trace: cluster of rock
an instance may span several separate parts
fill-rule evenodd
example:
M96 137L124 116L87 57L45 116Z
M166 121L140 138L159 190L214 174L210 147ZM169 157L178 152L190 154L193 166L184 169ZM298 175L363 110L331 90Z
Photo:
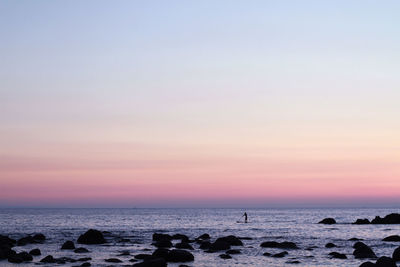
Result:
M12 248L16 246L24 246L27 244L32 244L43 243L46 238L43 234L36 234L32 236L31 235L21 238L17 240L10 238L7 236L0 235L0 260L6 259L12 263L16 263L29 262L33 260L33 256L41 255L41 251L38 249L33 249L29 252L23 251L18 253L14 250Z
M387 215L383 218L379 217L381 216L376 216L375 218L370 221L367 219L358 219L352 224L400 224L400 214L396 213L392 213L392 214Z

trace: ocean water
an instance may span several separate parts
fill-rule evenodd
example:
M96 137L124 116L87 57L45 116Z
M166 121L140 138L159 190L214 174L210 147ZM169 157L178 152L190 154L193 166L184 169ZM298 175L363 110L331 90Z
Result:
M364 243L372 247L377 256L391 256L395 248L400 246L400 242L385 242L381 241L385 236L400 234L400 225L351 225L358 218L372 219L377 215L382 217L390 213L400 211L396 209L359 208L361 209L201 209L0 209L0 233L16 239L28 234L43 233L47 238L44 244L32 244L13 248L18 252L39 248L42 252L42 256L36 256L32 263L17 265L21 266L32 266L46 255L77 258L88 256L92 258L92 266L121 266L132 265L129 261L135 254L150 253L155 249L151 244L151 239L154 232L187 234L192 239L204 233L210 234L212 239L232 234L239 237L249 237L253 240L243 240L244 247L237 247L242 253L238 255L232 255L232 259L225 260L218 257L219 253L205 253L194 243L195 250L191 252L195 257L195 261L187 264L191 266L313 266L358 266L366 260L354 259L352 254L354 241L347 240L354 237L364 239ZM102 245L81 245L91 251L85 254L76 254L71 251L60 251L63 241L70 240L76 241L79 235L91 228L111 232L105 236L109 243ZM263 256L263 252L278 253L283 249L260 248L260 244L265 241L293 241L301 248L297 250L287 250L289 254L283 258L275 258ZM347 254L348 260L331 259L328 254L333 251ZM333 217L338 222L334 225L323 225L316 223L326 217ZM249 216L249 224L237 223L245 210ZM116 264L105 263L104 259L118 257L124 263ZM324 247L329 241L335 244L339 247L329 249ZM120 252L129 250L132 256L117 256ZM2 260L0 266L17 266ZM293 260L301 261L299 264L286 263ZM121 242L122 237L130 241ZM168 264L168 266L179 266L179 264ZM72 266L77 264L65 264L64 266ZM305 248L316 247L311 251Z

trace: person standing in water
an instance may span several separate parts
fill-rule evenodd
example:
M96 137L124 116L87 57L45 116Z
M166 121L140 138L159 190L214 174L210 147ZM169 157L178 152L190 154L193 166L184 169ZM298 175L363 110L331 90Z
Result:
M245 212L242 217L244 216L245 218L245 223L249 222L248 221L248 217L246 212Z

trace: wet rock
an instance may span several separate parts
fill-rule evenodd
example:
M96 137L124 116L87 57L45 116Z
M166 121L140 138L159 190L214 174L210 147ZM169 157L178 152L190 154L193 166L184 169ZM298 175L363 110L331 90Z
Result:
M153 242L154 241L169 240L169 241L173 239L172 238L170 235L166 234L158 233L154 233L152 237Z
M220 254L219 257L223 259L231 259L232 257L228 254Z
M83 244L102 244L106 242L102 233L102 232L99 231L94 229L90 229L79 237L77 241L78 243Z
M45 235L40 233L39 234L35 234L32 238L34 239L32 240L39 241L45 241L46 239Z
M25 236L27 237L23 237L17 240L17 246L24 246L28 244L35 243L37 242L32 238L34 237L30 236Z
M53 259L55 258L51 255L49 255L44 258L40 260L40 262L45 263L56 263L56 259Z
M353 238L348 239L348 241L361 241L364 239L356 238L355 237Z
M363 263L358 267L375 267L377 266L373 263L368 261L369 262L365 262Z
M2 259L6 259L10 257L15 255L16 253L15 251L8 247L0 247L0 260Z
M326 218L324 219L317 223L322 224L336 224L336 222L334 218Z
M396 263L395 262L392 258L384 256L379 258L378 259L375 264L376 267L397 267Z
M189 242L189 240L188 236L181 234L175 234L170 238L173 240L181 240L183 242Z
M8 262L13 263L21 263L25 261L21 258L21 257L16 254L14 255L12 255L8 257Z
M132 266L135 267L166 267L167 265L167 263L165 259L161 258L154 258L156 259L152 259L146 260L140 263L133 264Z
M205 240L210 239L210 235L206 233L201 235L196 239Z
M169 252L169 250L164 248L159 248L155 250L152 255L154 259L155 258L162 258L166 260L167 260Z
M142 259L140 260L151 258L154 256L147 254L137 254L139 255L135 255L134 258L137 259Z
M131 255L129 251L123 251L117 256L130 256Z
M370 224L370 221L369 220L365 218L366 219L358 219L353 223L352 224L362 225L366 224Z
M78 248L77 247L74 251L74 253L87 253L90 251L85 248L81 247Z
M209 249L212 251L216 251L227 250L231 248L230 244L227 242L223 240L219 239L218 238L215 242L210 245Z
M79 266L82 267L86 267L91 266L91 263L87 262L83 263Z
M231 254L229 255L237 254L241 254L241 251L240 250L232 249L227 251L226 250L226 254Z
M30 255L37 256L41 255L41 253L40 249L36 248L37 249L32 249L29 253Z
M103 260L106 262L115 263L119 263L123 262L119 259L115 258L111 258Z
M231 235L229 236L221 237L216 240L217 241L224 241L228 243L229 245L234 246L243 246L243 244L241 240L235 236Z
M63 250L70 250L75 249L75 246L73 241L68 241L64 242L64 243L61 248Z
M297 260L290 260L292 261L287 261L284 263L291 264L300 264L301 262Z
M8 237L9 236L0 235L0 247L6 247L10 248L16 245L16 240L13 239Z
M271 256L271 253L266 252L262 254L264 255L262 256Z
M269 248L274 248L291 249L298 249L297 245L295 243L291 242L281 242L281 243L274 241L266 241L268 242L264 242L259 246Z
M400 247L399 247L395 249L392 255L393 260L398 261L400 261Z
M209 249L211 245L212 244L208 241L203 241L200 245L200 249L204 249L203 250L205 249Z
M155 246L159 248L168 248L172 247L172 243L171 241L166 239L162 239L162 240L157 241L154 243L152 244Z
M393 235L386 237L382 240L385 241L396 242L400 242L400 236L396 235Z
M371 222L371 224L400 224L400 214L396 213L392 213L392 214L387 215L383 218L379 217L381 216L376 216Z
M289 254L287 253L289 252L284 251L276 254L274 254L270 257L280 258L284 257Z
M183 250L178 249L174 249L174 250L169 251L167 261L170 262L189 262L194 260L194 256L190 252Z
M331 258L342 259L347 259L347 256L344 254L336 252L332 252L328 254L331 256L333 257Z
M327 248L331 248L336 247L336 245L332 243L328 243L324 246Z
M353 253L354 257L359 259L366 258L376 258L376 256L372 249L368 246L362 242L358 242L354 244L353 248L355 248L354 252Z
M187 249L191 250L195 249L188 243L186 242L183 242L175 244L175 247L179 249Z
M93 259L90 257L85 257L77 259L77 261L89 261Z

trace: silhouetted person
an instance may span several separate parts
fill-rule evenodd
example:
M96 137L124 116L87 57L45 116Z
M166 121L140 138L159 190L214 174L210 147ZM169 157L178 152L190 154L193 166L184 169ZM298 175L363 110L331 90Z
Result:
M245 218L245 223L249 222L248 221L248 217L246 212L245 212L242 217L244 216Z

